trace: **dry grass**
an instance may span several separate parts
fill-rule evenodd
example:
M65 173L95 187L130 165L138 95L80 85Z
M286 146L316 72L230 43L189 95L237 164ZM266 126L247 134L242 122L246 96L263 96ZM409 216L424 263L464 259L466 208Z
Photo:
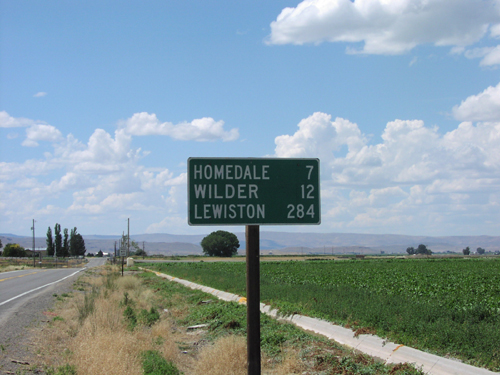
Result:
M239 375L239 374L243 375L247 373L246 362L246 342L243 337L231 335L218 339L213 345L205 347L201 351L197 362L193 371L193 375L224 375L228 374Z
M285 356L283 360L276 368L273 372L273 374L278 375L297 374L301 374L306 370L306 366L305 366L303 361L299 357L299 353L296 351L289 351Z
M6 266L0 266L0 273L4 272L8 272L12 271L29 269L33 269L33 267L24 265L10 265Z
M129 275L122 277L118 277L115 281L116 286L120 289L127 291L138 290L140 289L141 281L136 277Z
M150 328L146 327L138 327L132 331L128 329L123 318L124 307L120 305L124 298L124 292L129 293L137 308L150 309L154 302L155 294L141 285L141 280L132 276L128 276L110 281L109 269L100 277L86 276L80 279L80 284L90 285L93 289L98 291L94 299L92 312L79 324L79 317L85 298L84 293L78 293L71 300L56 308L55 312L60 319L54 320L50 327L45 328L38 342L38 346L43 358L43 365L55 368L68 364L75 366L79 374L84 375L107 374L111 375L132 374L143 374L140 353L146 350L156 350L162 353L166 359L174 361L179 357L179 351L171 333L170 323L166 320L162 320ZM87 291L87 298L91 292Z

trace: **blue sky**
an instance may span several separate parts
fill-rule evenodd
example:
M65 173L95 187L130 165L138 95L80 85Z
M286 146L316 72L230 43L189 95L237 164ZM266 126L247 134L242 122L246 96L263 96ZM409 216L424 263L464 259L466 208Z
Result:
M218 228L187 226L186 162L189 157L319 157L321 161L322 225L298 227L265 227L261 230L292 230L326 232L391 233L417 235L498 235L500 216L500 2L496 0L425 0L193 1L0 1L0 232L29 235L32 218L43 233L56 222L85 234L120 234L130 217L132 233L206 233Z

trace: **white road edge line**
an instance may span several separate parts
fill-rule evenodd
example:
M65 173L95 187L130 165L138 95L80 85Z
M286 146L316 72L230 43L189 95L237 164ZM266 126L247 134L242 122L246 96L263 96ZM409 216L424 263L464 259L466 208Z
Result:
M1 306L7 303L23 296L30 293L43 288L57 283L72 276L85 269L86 268L82 268L77 271L65 277L55 281L36 288L11 298L1 303L0 302L0 306Z

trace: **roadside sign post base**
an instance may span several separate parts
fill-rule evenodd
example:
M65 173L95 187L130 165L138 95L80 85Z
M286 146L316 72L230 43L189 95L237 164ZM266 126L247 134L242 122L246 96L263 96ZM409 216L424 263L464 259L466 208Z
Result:
M246 225L246 269L247 273L246 277L247 293L247 375L261 375L260 331L260 261L259 257L260 253L260 230L259 225Z

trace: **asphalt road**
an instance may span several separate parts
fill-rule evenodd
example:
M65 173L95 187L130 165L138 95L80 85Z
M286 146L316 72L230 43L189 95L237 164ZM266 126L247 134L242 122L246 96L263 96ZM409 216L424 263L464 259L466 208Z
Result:
M44 293L44 289L59 282L63 281L76 275L86 268L104 264L105 259L91 259L84 268L40 269L36 269L23 270L0 273L0 325L15 311L27 301Z
M42 312L52 307L55 300L54 294L61 294L70 291L74 281L86 269L104 264L107 260L99 257L91 260L82 268L46 269L32 269L0 273L0 372L18 370L18 365L12 364L12 359L22 360L30 355L30 341L29 332L26 328L33 327L48 319Z

